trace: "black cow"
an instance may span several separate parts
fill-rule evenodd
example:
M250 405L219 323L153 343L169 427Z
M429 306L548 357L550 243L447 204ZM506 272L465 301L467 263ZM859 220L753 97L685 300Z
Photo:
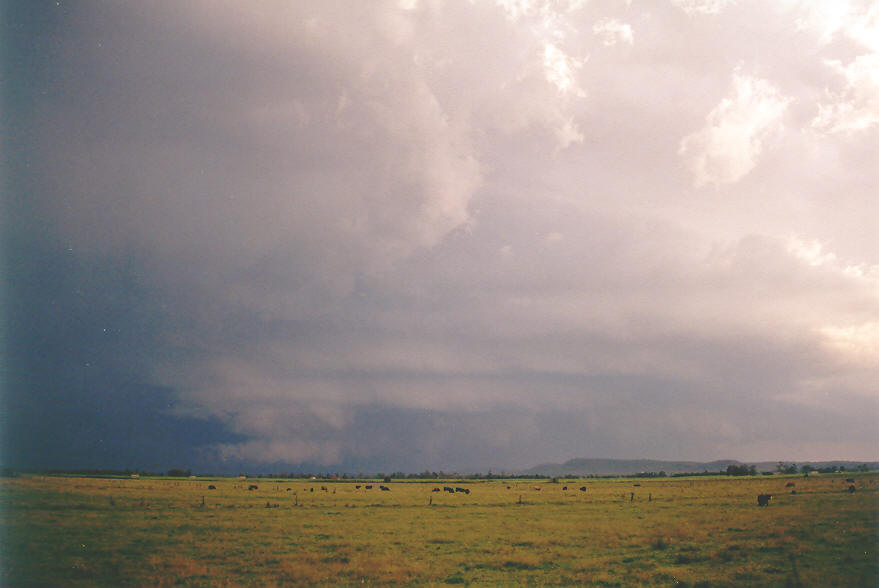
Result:
M361 485L357 485L356 484L355 489L360 489L361 487Z
M390 491L390 488L386 487L387 486L380 485L380 490L383 491Z
M791 482L788 482L785 487L795 487L795 483Z
M216 490L216 489L215 485L209 485L208 488L210 490Z
M258 486L256 485L250 485L248 489L249 491L258 490Z
M759 494L757 498L758 506L768 506L769 502L773 495L769 494Z
M562 490L565 491L567 491L568 487L567 486L563 486Z
M849 494L850 493L854 493L856 489L854 485L850 485L848 489Z
M586 486L583 486L578 489L582 492L585 492L586 490Z
M454 494L453 493L455 492L453 488L449 487L443 487L443 491Z
M439 492L442 490L438 487L436 487L432 489L432 492Z
M366 485L365 488L366 490L370 490L374 487L371 485Z
M326 486L321 486L321 488L320 489L325 492L329 491L328 490Z

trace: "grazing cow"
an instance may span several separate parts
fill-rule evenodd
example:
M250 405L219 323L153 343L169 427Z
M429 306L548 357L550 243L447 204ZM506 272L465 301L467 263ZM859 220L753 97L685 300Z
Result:
M355 489L360 489L361 487L361 485L357 485L356 484Z
M757 498L758 506L768 506L769 502L773 495L769 494L759 494Z
M508 485L506 488L508 490L512 489L510 488L512 487Z
M464 493L465 491L465 489L460 487L455 487L454 490L454 492L459 493Z
M538 486L534 486L533 489L535 491L540 491L541 489L542 488Z
M387 486L380 485L380 490L383 491L390 491L390 488L386 487Z
M443 489L443 491L450 493L454 493L454 489L450 487L444 486Z
M582 492L585 492L586 490L586 486L583 486L578 489Z
M568 487L567 486L563 486L562 490L565 491L567 491Z
M250 485L248 489L249 491L258 490L258 486L256 485Z
M321 490L325 492L329 491L328 490L326 486L321 486Z
M313 493L314 492L314 488L312 487L310 487L309 491Z
M432 490L432 492L439 492L442 490L438 487L434 487Z
M785 487L795 487L795 483L791 482L788 482Z
M850 493L854 493L856 489L854 485L850 485L848 489L849 494Z
M216 489L215 485L209 485L208 488L210 490L216 490Z
M634 485L635 487L639 487L642 485L639 483L635 483Z
M366 490L370 490L374 487L371 485L366 485L365 488Z

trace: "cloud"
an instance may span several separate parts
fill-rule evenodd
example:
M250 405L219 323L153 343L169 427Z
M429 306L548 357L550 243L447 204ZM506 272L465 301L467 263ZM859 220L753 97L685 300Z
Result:
M571 58L553 44L549 43L544 47L544 66L546 69L546 79L555 86L561 95L571 94L578 97L585 97L585 93L576 82L574 75L574 70L582 67L584 61Z
M634 44L634 37L631 25L612 18L606 17L597 22L593 26L593 33L599 36L605 46L612 46L618 43Z
M879 52L858 56L845 67L838 61L830 61L826 64L845 80L844 86L839 91L828 91L828 101L819 105L819 111L811 124L813 128L830 133L848 133L866 130L879 123Z
M862 457L875 445L875 319L877 312L874 138L871 53L850 10L825 42L819 30L795 23L809 8L785 5L768 12L743 3L625 4L610 6L579 2L470 2L292 3L266 0L248 3L155 3L150 6L80 4L57 13L59 34L30 39L19 55L34 55L33 67L15 73L13 179L15 281L28 284L15 304L17 351L30 371L50 381L39 394L65 389L65 400L102 418L82 390L122 407L133 389L155 396L130 404L132 414L146 406L171 421L211 424L198 446L217 469L269 463L354 470L526 466L578 456L774 459L792 445ZM715 188L694 196L690 186Z
M736 0L672 0L673 4L685 12L690 16L713 15L720 13L725 7L735 4Z
M768 81L743 74L736 70L732 79L734 95L721 101L706 117L706 126L684 138L680 143L679 154L686 158L693 173L693 185L698 188L710 183L715 185L736 182L746 175L756 166L765 141L779 124L784 113L792 99L782 95Z

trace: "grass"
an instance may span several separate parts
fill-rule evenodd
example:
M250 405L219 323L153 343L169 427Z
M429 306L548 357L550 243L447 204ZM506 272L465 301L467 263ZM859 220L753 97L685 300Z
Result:
M358 490L349 482L216 479L200 480L71 478L30 476L0 481L0 519L3 531L0 577L1 586L154 586L427 585L742 586L879 586L877 566L879 475L858 474L855 494L846 492L845 475L795 477L797 495L784 491L788 477L659 479L633 481L624 479L578 481L564 485L529 481L449 482L472 489L469 495L430 492L444 482L389 482L390 492ZM768 508L756 506L757 493L775 494Z

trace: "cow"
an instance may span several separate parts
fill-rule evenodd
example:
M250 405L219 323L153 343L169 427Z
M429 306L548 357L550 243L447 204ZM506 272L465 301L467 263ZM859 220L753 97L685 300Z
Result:
M535 491L540 491L541 489L542 488L538 486L534 486L533 489Z
M321 488L320 489L325 492L329 491L328 490L326 486L321 486Z
M250 485L248 489L249 491L258 490L258 486L256 485Z
M788 482L785 487L795 487L795 483L791 482Z
M769 494L759 494L757 497L758 506L768 506L769 502L773 495Z
M850 493L854 493L856 490L855 486L854 485L850 485L848 489L849 494Z
M438 487L434 487L432 490L432 492L441 492L441 489Z
M383 491L390 491L390 488L386 487L387 486L380 485L380 490Z
M216 486L214 485L209 485L208 488L210 490L216 490Z
M361 485L357 485L356 484L355 489L360 489L361 487Z
M366 485L365 488L366 490L370 490L374 487L371 485Z
M846 478L846 480L845 481L849 483L854 483L854 479L852 478Z
M466 490L463 488L459 487L455 487L454 490L455 493L465 493Z
M562 490L565 491L567 491L568 487L567 486L563 486Z
M586 490L586 486L583 486L578 489L582 492L585 492Z
M443 491L454 494L454 489L450 487L446 486L444 488L443 486Z
M314 492L314 488L312 487L310 487L309 490L312 494Z

